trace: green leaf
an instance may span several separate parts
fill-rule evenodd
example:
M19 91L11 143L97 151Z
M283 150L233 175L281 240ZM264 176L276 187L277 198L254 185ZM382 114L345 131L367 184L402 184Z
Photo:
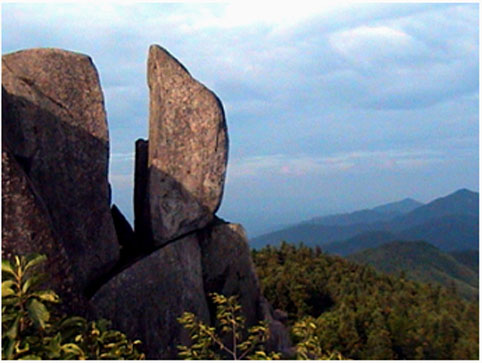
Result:
M5 336L13 340L17 338L18 332L18 328L19 324L20 316L17 316L17 317L10 328L8 329L6 333L2 334L2 336Z
M16 355L18 356L19 355L27 352L30 350L30 346L28 342L22 341L18 341L16 345L15 346ZM23 347L22 345L23 343Z
M2 272L4 273L8 273L14 276L16 276L16 274L10 262L10 261L2 259Z
M21 360L42 360L42 358L36 355L32 354L28 355L27 355L17 359Z
M80 358L84 358L85 357L85 353L84 352L77 344L72 343L69 343L62 345L61 348L64 353L68 353L73 354L78 357Z
M15 282L11 280L7 280L2 282L2 297L6 297L8 296L15 295L15 291L12 288L13 285L15 285Z
M67 318L62 321L60 325L61 329L72 328L82 328L82 329L86 327L87 323L86 319L81 317L76 316L72 316Z
M45 324L50 318L50 314L44 304L36 299L32 299L28 302L27 307L27 309L29 313L30 318L33 320L36 325L41 327L43 329L45 328Z
M42 281L43 277L41 274L35 274L35 275L29 278L23 283L22 287L22 291L23 293L27 293L30 288L35 286L39 284Z
M47 260L47 256L46 255L38 254L33 254L29 256L28 257L28 261L24 268L24 271L28 271L30 268L43 262Z
M7 306L13 306L17 305L19 301L19 297L15 295L16 296L11 296L2 298L2 308L4 308Z
M61 335L62 334L58 333L52 338L51 338L49 343L47 347L51 354L49 354L49 359L55 358L59 358L60 357L61 349L60 342L61 344Z
M13 355L15 345L15 341L16 340L7 338L7 344L4 344L2 338L2 359L10 360L14 359L14 353Z
M54 291L50 290L46 290L42 291L39 291L32 294L34 296L43 301L51 302L53 303L57 303L60 301L59 297Z

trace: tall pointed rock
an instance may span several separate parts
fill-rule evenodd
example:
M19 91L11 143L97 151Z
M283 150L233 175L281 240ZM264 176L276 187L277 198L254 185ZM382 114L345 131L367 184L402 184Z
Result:
M154 45L149 48L148 67L148 82L150 94L148 164L148 177L144 207L149 209L142 214L149 217L150 235L155 245L161 245L168 240L205 226L211 221L220 204L223 192L228 152L228 137L223 107L216 95L192 77L189 73L176 59L160 46Z

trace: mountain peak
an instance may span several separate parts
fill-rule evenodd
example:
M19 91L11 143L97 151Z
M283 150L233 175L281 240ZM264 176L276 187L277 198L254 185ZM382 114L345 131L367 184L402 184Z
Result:
M459 189L451 194L454 195L476 195L479 193L470 190L466 188L463 188Z

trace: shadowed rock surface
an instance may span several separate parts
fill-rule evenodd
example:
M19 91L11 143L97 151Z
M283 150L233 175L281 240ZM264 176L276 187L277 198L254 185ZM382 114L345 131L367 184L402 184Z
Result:
M215 292L227 296L238 295L238 300L242 307L242 312L245 317L248 325L253 325L264 318L260 305L260 301L261 296L258 279L256 274L254 265L251 258L250 251L245 232L242 225L218 222L220 223L205 229L199 232L202 257L203 275L205 289L207 293Z
M2 105L2 141L9 147L16 159L21 160L21 165L44 202L60 244L64 247L76 276L76 283L81 289L109 269L119 258L119 249L108 202L109 194L107 179L108 157L108 133L103 97L97 72L90 58L84 55L56 49L31 49L2 56L2 94L4 98Z
M142 245L143 248L147 248L152 245L151 241L152 239L150 217L147 198L148 168L148 140L138 139L135 144L135 160L134 183L134 228L137 238Z
M159 245L175 237L206 226L212 219L220 204L223 192L228 150L227 129L222 104L214 94L200 83L193 79L186 69L172 56L166 50L154 44L149 50L148 65L148 83L150 91L149 133L147 202L144 206L148 211L152 228L152 235L154 243Z
M125 217L116 205L114 204L111 208L112 217L116 232L117 238L121 247L121 254L127 253L130 251L135 251L137 248L136 240L134 232L131 226Z
M2 151L2 257L11 260L14 255L26 255L34 253L46 254L49 262L41 266L48 277L48 288L54 289L66 303L65 307L67 311L83 312L83 306L86 306L85 301L75 289L74 284L74 278L69 260L63 247L58 241L46 208L32 184L10 152L5 147Z
M228 296L237 295L242 308L242 313L245 317L248 326L252 326L262 320L267 320L269 324L271 335L266 345L267 349L287 353L291 345L289 333L284 325L274 318L271 306L261 294L260 287L244 228L239 224L226 223L218 219L216 224L210 226L199 232L202 256L203 276L206 293L216 292ZM215 310L211 305L211 317L215 316Z
M142 348L150 359L172 359L177 357L176 345L181 344L188 344L189 340L187 333L176 320L186 310L194 313L205 322L209 322L209 312L203 287L200 247L195 235L191 235L166 246L131 266L113 278L94 295L91 302L98 315L112 320L115 326L128 334L131 338L139 339L144 343Z

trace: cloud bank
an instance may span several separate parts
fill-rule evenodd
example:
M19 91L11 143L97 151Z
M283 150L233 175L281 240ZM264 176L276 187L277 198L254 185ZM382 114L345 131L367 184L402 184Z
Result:
M192 75L218 94L226 109L231 145L225 198L220 213L224 218L245 222L249 232L259 230L259 224L275 224L287 218L300 219L328 211L352 209L409 196L425 201L461 187L478 188L478 32L478 4L369 4L279 3L275 7L261 3L120 3L5 3L2 7L2 41L4 53L31 47L58 47L89 54L98 68L106 99L112 152L110 169L114 200L131 219L134 140L147 136L148 94L145 75L147 50L150 44L157 43L169 49L190 71ZM273 220L257 222L261 215Z

